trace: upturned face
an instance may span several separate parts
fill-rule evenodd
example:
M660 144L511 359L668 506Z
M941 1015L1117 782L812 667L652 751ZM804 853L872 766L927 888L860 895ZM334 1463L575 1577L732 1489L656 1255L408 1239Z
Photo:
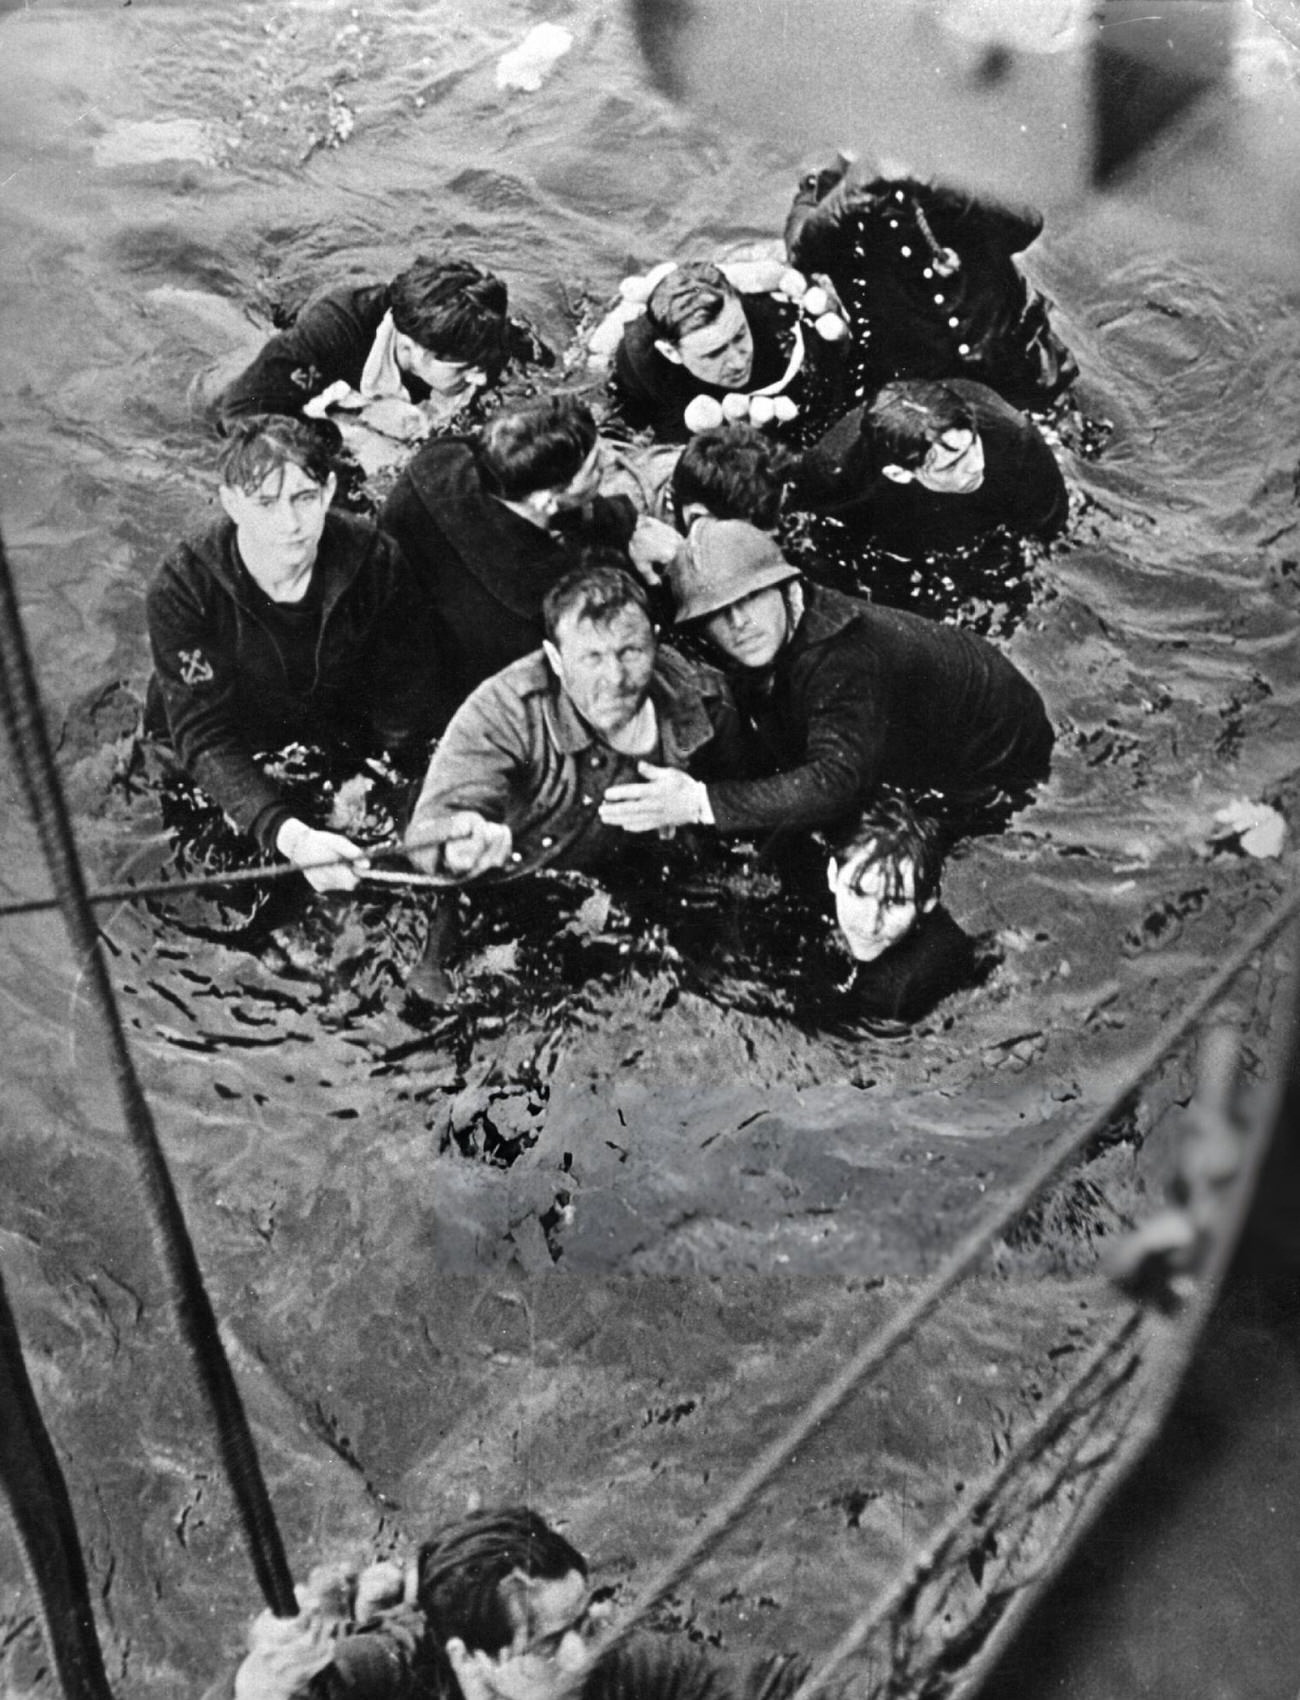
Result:
M702 624L710 641L728 657L744 667L758 669L771 665L789 636L791 623L787 603L780 586L769 586L756 591L708 617Z
M223 484L218 492L221 505L235 525L240 553L247 565L284 577L296 573L313 564L337 481L332 474L322 486L298 465L288 462L270 472L256 488L250 491Z
M910 857L869 862L870 847L850 855L841 865L833 857L828 866L828 883L834 896L838 927L853 957L860 962L872 962L911 931L921 913L916 898L916 866Z
M614 736L635 718L648 696L656 650L652 625L641 607L623 607L610 621L598 623L569 611L557 623L555 641L545 644L546 652L571 702L590 727L604 737Z
M754 347L752 334L742 306L737 298L725 303L718 317L710 324L684 335L677 344L677 351L686 370L699 381L722 389L739 391L749 383L753 365Z
M967 428L949 428L931 446L922 464L915 469L915 479L924 487L938 494L968 494L979 488L984 479L985 461L982 441L974 430Z

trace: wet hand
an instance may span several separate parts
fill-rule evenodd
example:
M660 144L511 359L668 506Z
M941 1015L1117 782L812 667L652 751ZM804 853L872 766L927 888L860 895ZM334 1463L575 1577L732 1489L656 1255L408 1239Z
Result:
M254 1620L249 1633L249 1651L234 1678L234 1700L298 1700L307 1694L309 1682L332 1662L335 1641L342 1627L338 1618L315 1608L303 1590L299 1590L301 1610L294 1618L278 1618L265 1610Z
M431 421L419 406L401 397L387 396L369 402L358 414L358 419L370 429L401 442L421 441L431 429Z
M504 865L510 858L513 847L512 832L506 824L488 820L476 811L460 810L437 818L414 822L406 840L406 853L418 869L429 874L444 873L455 879L469 879Z
M676 559L684 546L684 539L676 529L666 522L649 515L641 515L628 545L628 553L639 575L653 587L661 582L664 569Z
M350 840L339 834L312 829L299 819L292 817L280 827L276 840L276 850L302 871L314 889L321 892L355 890L361 874L368 870L370 864L365 852Z
M661 767L642 761L637 764L644 781L609 786L599 811L601 820L606 824L634 832L660 830L688 824L713 824L706 786L680 769Z

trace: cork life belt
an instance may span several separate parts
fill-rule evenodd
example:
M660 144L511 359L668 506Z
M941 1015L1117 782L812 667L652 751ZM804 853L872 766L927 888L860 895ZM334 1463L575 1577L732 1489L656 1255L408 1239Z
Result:
M730 392L720 397L704 393L694 396L683 410L683 423L693 433L728 422L746 421L757 427L787 424L799 415L799 406L788 392L805 365L811 335L828 342L844 341L850 334L848 324L832 291L781 260L736 258L715 262L740 295L765 293L798 309L791 352L785 371L776 381L754 390ZM676 268L677 261L664 261L644 273L630 275L621 281L616 302L587 338L587 368L597 372L610 370L627 324L643 314L651 294L661 280Z

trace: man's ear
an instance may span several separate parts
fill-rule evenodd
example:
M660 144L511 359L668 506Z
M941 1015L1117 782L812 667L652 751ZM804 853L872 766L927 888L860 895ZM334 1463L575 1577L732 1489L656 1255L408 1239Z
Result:
M902 484L910 483L915 480L915 473L896 464L887 464L881 469L884 476L892 481Z
M332 502L337 489L338 482L337 475L332 471L328 476L322 487L326 493L327 501L327 505Z
M938 891L933 891L920 906L920 913L927 913L936 908L940 900Z
M241 493L233 487L223 484L218 487L218 500L221 507L228 517L235 521L237 516L233 510L233 500Z
M663 357L671 363L679 365L683 364L682 356L677 346L667 339L660 338L654 340L654 347Z
M542 647L546 658L552 670L558 678L562 676L561 659L557 646L550 639L544 639Z
M834 893L836 889L839 871L839 864L833 855L828 861L827 870L827 881L829 890Z

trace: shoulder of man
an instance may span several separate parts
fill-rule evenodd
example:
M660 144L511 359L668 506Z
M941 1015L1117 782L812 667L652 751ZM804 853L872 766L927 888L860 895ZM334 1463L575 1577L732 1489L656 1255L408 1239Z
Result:
M202 595L209 587L223 583L229 572L229 539L233 529L232 522L223 517L214 521L205 529L179 542L162 560L150 581L146 595L147 609L167 602L179 595L190 601L196 593Z

